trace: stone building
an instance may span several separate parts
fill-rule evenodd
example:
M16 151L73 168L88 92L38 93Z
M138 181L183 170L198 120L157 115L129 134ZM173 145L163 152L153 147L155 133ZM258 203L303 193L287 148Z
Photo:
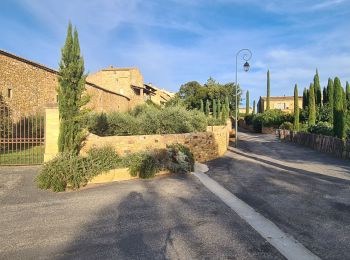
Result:
M28 115L42 110L48 106L57 106L58 98L57 92L58 84L58 71L37 63L4 51L0 49L0 94L6 104L10 107L14 114ZM90 97L89 108L96 112L101 112L120 111L125 112L148 99L159 97L159 104L168 100L171 96L165 94L165 91L154 88L145 87L141 72L136 68L116 68L110 67L88 75L86 82L86 91Z
M175 93L170 92L163 89L160 89L152 84L153 83L147 83L149 84L144 84L145 89L147 94L147 98L157 104L162 106L163 105L169 100L175 96Z
M279 109L285 112L292 113L294 112L294 96L272 96L274 97L270 97L270 109ZM257 105L258 111L259 113L263 113L266 109L266 102L267 98L265 97L260 97L260 98ZM298 102L300 109L302 106L302 97L298 96Z
M87 79L88 81L99 85L109 90L125 95L130 98L131 106L132 107L143 103L147 100L151 100L158 105L162 105L175 95L163 89L160 89L150 83L144 84L143 76L140 71L136 68L115 68L111 65L109 68L103 69L95 73L89 75Z

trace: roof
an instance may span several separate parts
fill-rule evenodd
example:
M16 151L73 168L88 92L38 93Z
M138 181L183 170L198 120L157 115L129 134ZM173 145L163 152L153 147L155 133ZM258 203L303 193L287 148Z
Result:
M294 96L272 96L271 98L270 96L270 101L273 100L277 101L282 100L294 100ZM268 98L266 97L259 97L263 100L265 100ZM298 99L302 99L304 97L300 96L299 95Z
M102 69L102 71L125 71L134 70L138 70L138 68L136 67L128 67L120 68L116 68L112 66L110 66L107 68Z
M8 57L25 63L41 69L54 74L59 75L59 73L58 71L41 64L24 58L11 53L5 51L0 49L0 55L3 55ZM86 81L86 84L93 87L104 91L113 94L127 98L129 101L130 99L130 98L126 96L116 92L109 90L97 85Z

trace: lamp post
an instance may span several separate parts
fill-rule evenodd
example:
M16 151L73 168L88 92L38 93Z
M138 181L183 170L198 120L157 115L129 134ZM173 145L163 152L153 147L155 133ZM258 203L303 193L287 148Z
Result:
M243 66L245 72L247 72L249 70L250 66L248 62L251 58L252 56L252 52L248 49L240 49L236 54L236 74L235 80L236 96L235 98L236 102L235 121L235 146L237 149L238 145L238 112L239 108L238 101L238 89L237 70L238 57L242 52L242 58L245 62Z

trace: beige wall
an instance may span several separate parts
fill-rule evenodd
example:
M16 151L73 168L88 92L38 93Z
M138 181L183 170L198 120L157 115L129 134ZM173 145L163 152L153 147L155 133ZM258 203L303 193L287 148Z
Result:
M293 113L294 111L294 97L292 97L288 99L282 97L282 98L277 100L273 99L270 99L270 109L280 109L285 112ZM298 101L299 108L302 108L302 97L300 97L299 96ZM262 99L261 99L263 103L264 111L266 111L266 104L267 106L266 100Z
M86 80L109 90L120 94L125 95L130 98L131 102L131 107L133 107L144 102L143 86L144 84L143 77L140 71L136 68L108 68L89 75ZM136 86L141 88L139 95L131 87L131 85Z
M15 59L11 58L0 53L0 92L4 98L5 102L10 105L14 112L20 111L26 114L31 114L35 112L42 111L47 104L55 103L57 94L56 90L57 86L57 75L51 71L48 71ZM8 98L8 89L12 89L12 98Z
M54 158L58 153L58 148L59 126L59 113L57 108L46 108L45 111L45 147L44 162L46 162Z
M226 152L228 145L228 130L226 126L216 126L212 127L209 127L207 132L181 134L155 135L124 136L116 136L100 137L96 135L90 134L85 142L81 152L84 156L88 150L94 147L102 147L108 145L113 146L119 155L123 156L130 153L149 150L166 148L166 145L177 143L182 144L190 148L195 157L196 161L202 162L214 159L222 155Z

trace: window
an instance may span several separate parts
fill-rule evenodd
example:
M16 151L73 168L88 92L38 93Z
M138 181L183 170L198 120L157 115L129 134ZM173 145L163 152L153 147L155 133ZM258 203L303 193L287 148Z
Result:
M8 98L12 99L10 98L12 98L12 93L13 95L12 90L13 89L8 88L8 90L7 94Z
M59 97L60 96L56 95L56 103L60 102L59 101Z

